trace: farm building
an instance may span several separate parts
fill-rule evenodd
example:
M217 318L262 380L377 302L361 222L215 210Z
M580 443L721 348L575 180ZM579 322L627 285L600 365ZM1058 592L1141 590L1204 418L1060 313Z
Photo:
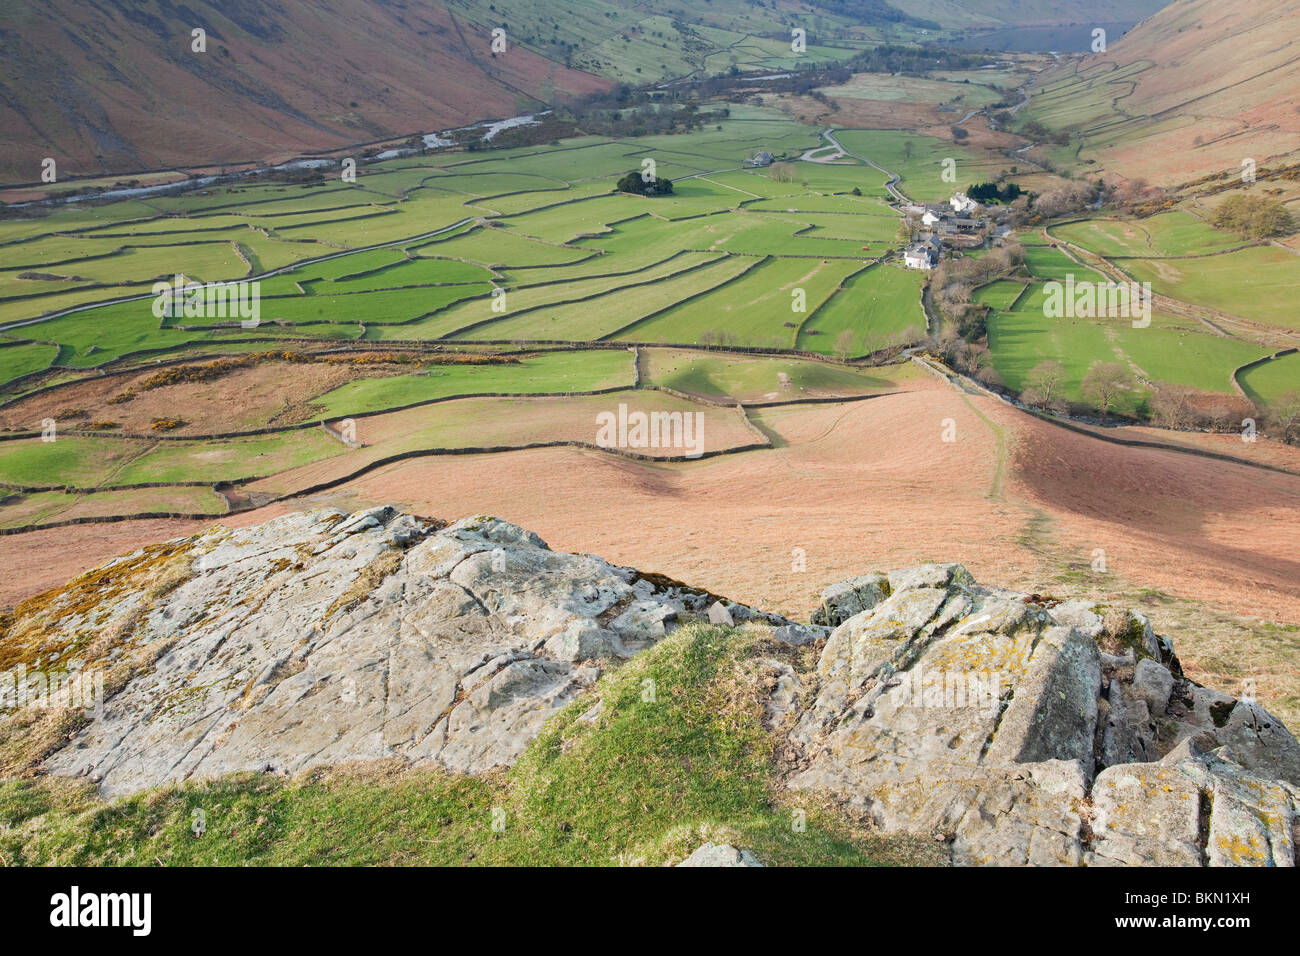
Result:
M930 237L916 243L908 248L904 254L904 264L909 268L915 269L930 270L937 266L942 249L942 243L936 238Z
M754 155L752 159L746 160L746 165L754 167L763 167L770 166L774 161L775 157L770 151L759 151Z
M964 213L969 214L979 210L981 207L979 203L970 198L964 193L957 193L950 198L949 202L953 210L958 213Z

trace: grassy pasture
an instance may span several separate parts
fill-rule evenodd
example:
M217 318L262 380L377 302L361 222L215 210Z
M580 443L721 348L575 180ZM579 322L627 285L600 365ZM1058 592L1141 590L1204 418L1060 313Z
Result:
M46 368L59 352L57 346L37 343L0 346L0 386L20 376Z
M18 440L0 445L0 481L23 486L66 485L83 488L161 482L201 481L212 482L273 473L344 452L346 447L317 428L278 434L226 440L154 441L149 439L97 437L67 434L48 444L38 438Z
M844 130L835 131L836 139L854 156L866 158L899 175L901 190L913 200L934 201L945 199L971 182L990 180L997 171L1010 166L1011 162L1003 157L989 157L975 150L921 134L892 130ZM944 180L945 159L955 160L955 181Z
M1266 405L1289 393L1300 392L1300 354L1293 353L1247 370L1239 376L1242 387L1253 400Z
M724 284L755 266L758 259L733 255L685 272L680 269L649 284L630 288L615 285L610 291L589 300L571 305L557 305L501 320L453 337L475 339L591 341L613 335L623 329L627 330L615 338L633 341L643 341L642 325L633 325L648 316L665 310L684 300Z
M1172 257L1213 253L1240 245L1241 240L1216 230L1202 220L1183 210L1175 210L1140 220L1095 219L1063 224L1052 228L1051 233L1104 257Z
M589 391L632 384L633 372L631 355L622 349L544 353L525 357L520 365L434 365L419 373L392 377L355 379L318 397L314 404L320 406L319 418L330 419L407 405L453 395L493 393L542 394Z
M926 321L920 302L921 273L889 264L877 264L851 275L818 311L814 313L800 330L797 342L797 348L829 354L838 349L840 337L846 329L854 335L850 354L863 354L883 347L908 332L915 339L924 334Z
M617 339L677 343L701 343L707 335L743 345L782 348L792 348L798 323L829 297L847 276L861 269L865 263L857 261L805 259L767 259L740 277L690 302L686 302L624 332ZM802 291L804 311L794 311L798 301L794 294Z
M809 397L862 395L886 390L894 384L897 369L858 370L805 359L778 357L733 356L674 349L645 348L641 354L646 381L704 397L744 402L782 401Z
M1300 298L1300 258L1293 252L1271 246L1256 246L1236 251L1183 262L1144 259L1124 261L1123 267L1138 280L1151 282L1154 291L1196 304L1284 328L1300 330L1300 315L1293 304Z

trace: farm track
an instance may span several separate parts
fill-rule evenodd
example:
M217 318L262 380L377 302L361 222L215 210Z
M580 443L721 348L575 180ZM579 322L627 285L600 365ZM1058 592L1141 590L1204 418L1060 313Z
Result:
M1293 348L1300 340L1300 334L1178 299L1152 291L1152 307L1199 323L1212 334L1274 349ZM1050 227L1041 227L1040 234L1045 240L1059 249L1082 267L1095 269L1102 272L1114 282L1131 283L1136 280L1110 259L1079 246L1050 232Z

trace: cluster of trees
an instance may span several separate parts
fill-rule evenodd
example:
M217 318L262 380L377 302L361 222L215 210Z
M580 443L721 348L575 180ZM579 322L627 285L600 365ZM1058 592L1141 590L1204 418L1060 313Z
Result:
M1295 231L1296 225L1290 212L1281 201L1244 193L1238 193L1225 199L1214 212L1211 223L1215 228L1236 234L1247 239L1259 239L1288 234Z
M937 336L932 337L926 344L927 349L941 358L949 366L967 374L989 387L1001 387L1004 383L992 365L992 354L985 344L965 339L954 325L947 324L943 327Z
M996 62L995 58L980 54L963 53L958 51L918 47L899 44L883 44L858 54L846 61L845 66L852 72L865 72L919 74L934 70L954 71L971 70Z
M1022 135L1036 142L1057 145L1068 145L1072 139L1067 131L1053 131L1038 121L1030 120L1023 124L1020 131Z
M975 201L987 204L995 202L1009 203L1019 198L1024 192L1017 184L1008 182L998 183L985 182L968 186L966 190L966 195Z
M671 90L641 90L625 84L618 84L608 90L562 100L553 106L555 119L567 122L589 134L619 137L630 137L692 131L730 116L728 109L700 111L689 88L685 86Z
M1040 194L1023 193L1009 205L1009 223L1014 226L1032 225L1064 216L1080 213L1096 203L1100 197L1101 190L1098 184L1084 180L1069 180Z
M1292 391L1280 396L1261 410L1242 398L1169 383L1158 383L1149 399L1144 396L1131 404L1134 414L1160 426L1174 429L1236 432L1242 429L1246 419L1253 419L1270 428L1272 436L1289 444L1300 444L1300 391ZM1095 361L1083 376L1079 388L1080 397L1104 417L1125 404L1124 397L1140 390L1141 384L1128 367L1119 362ZM1064 395L1070 377L1061 362L1047 360L1033 367L1026 375L1019 398L1027 405L1065 415L1071 408ZM994 376L975 375L987 384L999 384ZM975 355L977 365L985 356Z
M978 258L943 259L933 273L930 284L932 303L946 323L951 325L964 340L973 341L984 336L988 307L971 301L974 288L1018 270L1024 263L1024 250L1018 243L1009 242L1001 247L996 247Z
M1239 431L1246 417L1256 419L1269 429L1271 436L1290 444L1300 444L1300 391L1290 391L1279 396L1260 410L1241 398L1202 391L1185 386L1162 384L1157 387L1150 403L1150 418L1156 424L1169 428L1223 431Z
M1114 410L1123 396L1136 390L1139 383L1129 368L1120 362L1095 361L1089 368L1080 384L1080 396L1104 416ZM1056 360L1046 360L1033 367L1026 375L1020 397L1025 404L1060 414L1066 413L1069 407L1064 395L1069 376L1064 366Z
M637 170L628 173L617 182L616 187L617 191L651 197L669 195L673 194L673 185L670 179L657 177L648 180L643 177L641 172Z

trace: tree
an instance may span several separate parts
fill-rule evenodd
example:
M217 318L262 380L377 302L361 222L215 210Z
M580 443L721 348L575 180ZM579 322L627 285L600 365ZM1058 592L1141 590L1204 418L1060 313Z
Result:
M616 186L617 191L646 196L655 196L670 195L674 192L671 180L664 178L643 179L642 175L638 170L629 173L619 180Z
M1045 409L1056 404L1067 372L1061 363L1053 360L1046 360L1031 368L1024 379L1025 389L1021 397L1031 404L1036 404Z
M1245 239L1257 239L1286 234L1295 230L1295 224L1291 214L1281 201L1267 199L1263 197L1237 193L1225 199L1214 212L1210 223L1217 229L1235 233Z
M795 170L792 164L784 162L775 162L769 168L769 174L770 178L777 182L784 183L788 183L793 181L795 176Z
M1280 436L1285 443L1292 444L1300 444L1300 391L1291 391L1281 395L1268 406L1269 418L1280 430Z
M846 328L840 332L835 341L835 350L837 354L842 360L846 360L852 353L855 345L855 336L852 330Z
M1098 362L1092 364L1081 382L1080 393L1097 407L1104 416L1110 411L1121 394L1132 389L1135 383L1132 373L1127 367L1117 362Z

